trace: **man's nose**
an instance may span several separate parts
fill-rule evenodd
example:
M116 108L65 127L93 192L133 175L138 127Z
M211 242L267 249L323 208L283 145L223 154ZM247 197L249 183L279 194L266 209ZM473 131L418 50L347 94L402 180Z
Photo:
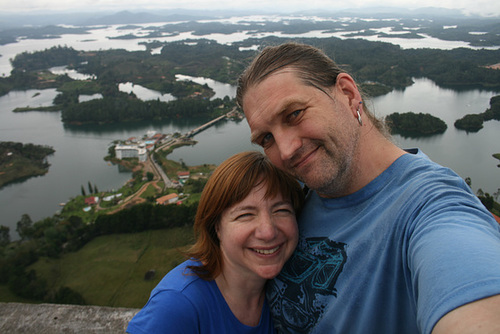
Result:
M279 150L281 160L286 161L290 159L300 147L301 147L302 143L301 139L290 131L281 131L278 136L275 136L275 140Z

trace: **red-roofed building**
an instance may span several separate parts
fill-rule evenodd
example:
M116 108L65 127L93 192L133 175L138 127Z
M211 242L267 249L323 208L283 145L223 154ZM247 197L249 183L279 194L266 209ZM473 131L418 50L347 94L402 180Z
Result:
M177 177L180 179L189 179L190 175L189 171L179 171L181 172L177 172Z
M160 205L166 205L170 204L175 203L178 201L178 194L174 193L173 193L161 197L157 199L156 198L156 203Z
M85 198L85 204L88 205L93 205L97 204L97 203L99 199L99 197L92 196L90 197Z

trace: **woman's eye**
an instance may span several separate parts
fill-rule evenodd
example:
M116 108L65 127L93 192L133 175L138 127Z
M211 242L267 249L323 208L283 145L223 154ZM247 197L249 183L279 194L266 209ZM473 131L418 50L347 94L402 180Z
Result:
M245 214L241 214L236 217L236 220L247 219L251 217L253 215L250 213L243 213Z
M290 208L280 208L275 211L275 213L280 214L294 214L294 210Z

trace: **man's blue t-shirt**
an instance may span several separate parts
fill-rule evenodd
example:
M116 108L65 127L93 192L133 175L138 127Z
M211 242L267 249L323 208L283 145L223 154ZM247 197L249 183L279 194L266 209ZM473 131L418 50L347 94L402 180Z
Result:
M226 333L263 334L275 333L267 302L264 305L259 326L251 327L243 324L234 316L214 281L203 280L193 273L187 266L194 266L200 263L188 260L169 272L155 288L152 292L147 304L136 315L130 322L126 331L133 334L142 333L146 334L157 333L187 334L200 333L213 334Z
M500 227L461 178L452 171L432 162L422 152L415 154L404 154L385 171L360 191L345 197L329 199L319 197L316 192L310 192L299 219L299 246L280 274L269 286L267 296L279 333L376 333L393 334L429 333L440 318L457 307L473 301L500 293Z

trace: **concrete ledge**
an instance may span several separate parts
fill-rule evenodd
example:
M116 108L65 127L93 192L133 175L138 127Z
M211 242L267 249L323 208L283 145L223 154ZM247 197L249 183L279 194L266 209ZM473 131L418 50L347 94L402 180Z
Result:
M49 304L0 303L0 333L7 333L11 334L24 333L52 334L57 333L125 333L126 328L128 323L140 309L117 308L94 306L85 306Z

